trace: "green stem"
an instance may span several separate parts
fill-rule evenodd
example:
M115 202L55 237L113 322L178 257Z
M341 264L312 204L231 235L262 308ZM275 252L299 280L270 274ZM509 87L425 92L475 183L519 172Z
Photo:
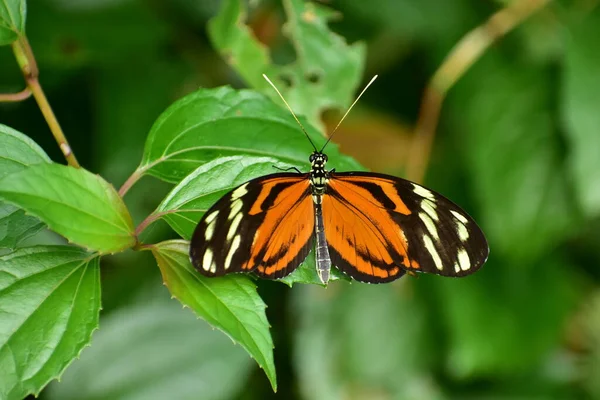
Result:
M31 91L52 133L69 165L74 167L79 168L80 166L55 116L38 80L39 72L33 53L26 37L22 36L12 43L13 52L24 76L27 84L27 88Z

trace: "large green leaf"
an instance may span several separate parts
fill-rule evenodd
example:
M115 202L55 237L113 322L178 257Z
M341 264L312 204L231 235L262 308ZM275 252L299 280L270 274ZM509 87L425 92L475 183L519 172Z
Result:
M464 82L459 83L452 106L460 106L461 124L460 151L464 152L465 164L473 178L475 193L482 207L482 224L490 243L492 254L496 251L514 260L533 259L547 251L569 235L577 225L577 215L561 156L560 140L553 124L553 111L550 92L544 71L528 68L491 55L480 61Z
M600 126L600 98L598 94L600 90L600 75L598 71L600 64L600 52L598 52L598 39L600 35L600 12L594 12L573 27L568 37L564 78L565 89L563 97L564 107L564 113L570 145L570 152L569 162L574 180L576 194L583 209L589 216L598 216L600 212L600 159L598 151L600 147L600 136L597 131Z
M284 163L298 166L307 171L309 164L309 156L312 150L310 144L291 115L264 96L249 90L235 90L228 87L214 89L201 89L179 100L166 110L155 123L147 139L143 159L138 171L142 173L148 173L170 182L178 182L199 166L221 157L237 155L272 157ZM331 165L339 170L360 168L358 164L350 158L340 156L336 146L331 144L326 147L331 160ZM315 145L320 148L326 140L311 126L304 122L306 128Z
M305 115L313 125L320 126L321 113L329 108L347 108L355 95L355 91L361 79L366 50L362 43L348 45L344 39L330 30L327 23L335 14L332 10L316 3L300 0L284 0L287 22L282 30L289 38L296 52L296 62L282 66L274 64L270 58L268 49L255 38L249 27L245 25L246 11L242 0L225 0L218 16L209 22L209 34L215 46L221 53L227 62L254 88L259 89L279 101L278 96L262 77L262 73L266 73L277 85L296 113Z
M0 0L0 46L3 45L9 44L16 40L19 36L23 34L25 29L26 9L26 0Z
M98 327L100 300L99 258L74 247L58 246L41 246L21 249L0 258L0 313L3 319L0 328L0 399L20 399L30 394L37 394L51 380L58 377L70 362L76 357L89 342L93 331Z
M264 370L271 383L274 390L276 390L276 376L273 358L273 343L269 330L269 324L266 318L265 311L266 306L256 291L255 285L246 276L234 275L222 277L217 279L204 277L195 270L190 263L188 253L189 247L187 242L180 240L174 240L157 244L151 248L160 268L165 283L172 295L178 299L181 303L190 308L200 317L215 327L223 331L235 341L242 345Z
M0 124L0 179L8 175L22 170L26 168L30 165L41 163L47 163L51 161L46 154L33 140L19 132L7 126ZM24 211L12 205L0 202L0 248L14 248L18 245L20 241L38 232L44 226L39 220L31 216L26 215Z
M80 399L108 400L113 399L201 399L206 400L229 399L236 395L245 385L249 374L255 365L240 346L235 346L229 339L206 324L198 321L196 317L177 302L170 299L165 289L161 287L161 291L153 295L154 299L145 295L137 299L136 303L116 310L102 319L102 328L94 334L92 346L83 353L80 359L72 364L58 382L53 382L46 392L47 398L61 400Z
M135 242L132 220L124 204L112 186L100 177L85 170L54 164L43 163L35 165L6 177L0 181L0 198L18 206L41 219L53 230L74 243L102 253L112 253L131 247Z

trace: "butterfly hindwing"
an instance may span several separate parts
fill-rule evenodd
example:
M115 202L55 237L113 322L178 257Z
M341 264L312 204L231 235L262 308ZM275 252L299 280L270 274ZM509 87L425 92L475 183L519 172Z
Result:
M446 276L464 276L476 271L486 261L489 250L485 237L472 218L448 199L430 190L409 181L386 175L370 173L349 172L345 173L332 173L329 182L328 191L323 200L323 214L325 222L325 231L333 264L355 279L375 283L387 282L401 276L404 271L426 272Z
M206 212L196 227L191 241L190 256L192 263L201 274L208 276L218 276L235 272L253 272L262 278L273 279L281 278L292 272L306 257L312 247L314 232L314 208L310 193L310 183L306 174L284 173L277 173L252 180L230 191Z

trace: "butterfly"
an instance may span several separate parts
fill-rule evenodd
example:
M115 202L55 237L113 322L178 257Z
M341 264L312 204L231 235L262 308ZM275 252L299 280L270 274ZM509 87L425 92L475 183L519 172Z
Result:
M365 172L338 172L326 169L327 155L317 149L286 101L269 79L263 75L278 93L315 149L309 157L311 171L279 172L251 180L235 188L218 200L203 216L196 227L190 243L190 261L202 275L212 277L241 272L253 273L264 279L280 279L290 274L303 262L314 246L317 272L322 283L328 283L332 265L357 281L372 283L392 282L407 273L421 272L453 277L461 277L473 273L485 263L489 250L485 236L472 218L458 206L440 194L410 181L388 175ZM357 98L344 117L372 82L375 76Z

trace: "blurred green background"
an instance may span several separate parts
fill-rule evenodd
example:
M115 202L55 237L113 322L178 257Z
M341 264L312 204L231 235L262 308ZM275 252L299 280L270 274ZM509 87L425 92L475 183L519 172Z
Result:
M431 276L407 277L388 285L333 283L327 288L297 285L291 289L277 282L258 281L272 326L279 390L274 396L263 373L241 348L181 307L162 286L158 270L150 255L130 252L102 259L103 314L91 346L69 367L59 383L53 382L42 392L41 399L261 399L270 397L308 399L547 399L600 398L600 108L600 11L595 0L554 1L490 48L450 91L444 104L425 184L463 206L480 224L490 241L490 260L477 274L460 280ZM155 119L170 103L200 87L247 86L216 52L206 31L207 22L220 11L219 0L29 0L26 31L41 70L40 81L81 164L119 187L139 163L146 135ZM375 73L380 76L335 136L342 150L373 170L402 176L423 89L450 50L464 36L511 0L333 0L325 4L340 12L330 27L351 42L364 41L367 46L363 84ZM272 48L274 62L286 64L295 60L294 48L280 31L286 17L279 0L252 1L248 21L257 38ZM0 104L0 122L31 136L57 162L63 159L33 99L18 103ZM155 208L170 186L146 177L125 198L137 224ZM0 92L17 92L25 86L9 46L0 49ZM147 242L175 236L165 224L152 227ZM326 127L338 123L340 109L323 114ZM44 242L59 240L44 231L31 241Z

